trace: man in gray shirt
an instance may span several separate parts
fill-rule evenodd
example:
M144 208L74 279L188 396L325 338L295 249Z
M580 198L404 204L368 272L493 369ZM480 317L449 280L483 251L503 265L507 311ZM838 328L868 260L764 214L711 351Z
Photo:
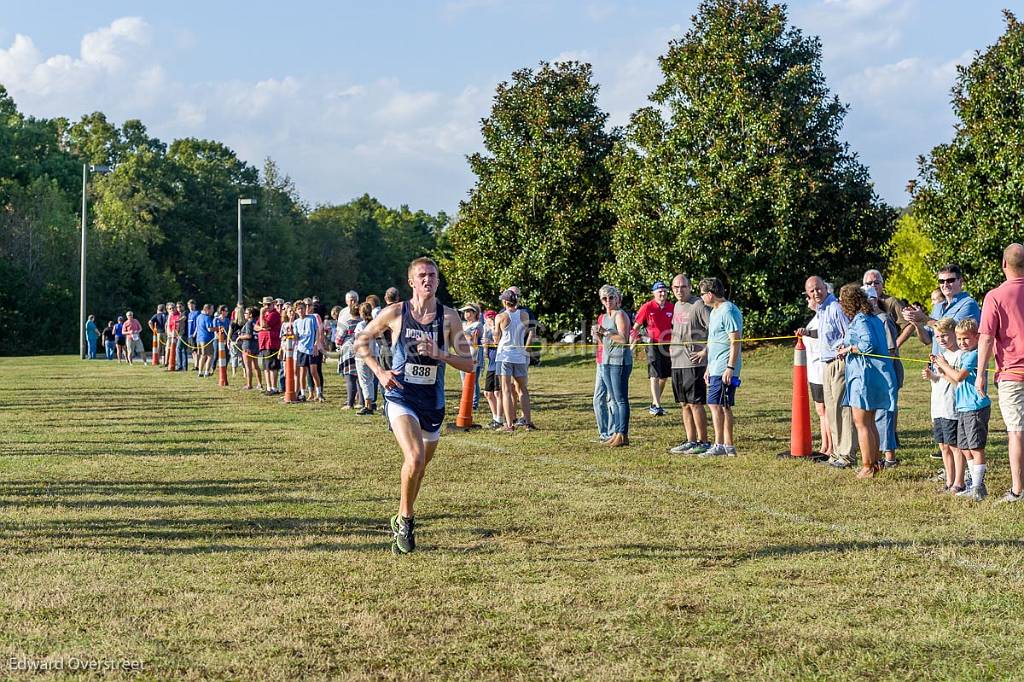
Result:
M672 330L670 350L672 386L675 401L681 405L683 422L686 434L686 441L668 451L673 454L699 454L707 450L711 445L707 438L706 397L706 387L704 377L707 365L707 351L708 325L710 309L701 298L692 294L691 282L686 275L680 274L673 277L671 289L676 299L672 317Z

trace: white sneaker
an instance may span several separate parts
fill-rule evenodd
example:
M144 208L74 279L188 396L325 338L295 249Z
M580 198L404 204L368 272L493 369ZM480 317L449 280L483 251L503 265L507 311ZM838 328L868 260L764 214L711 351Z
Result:
M727 452L725 446L718 444L714 444L705 451L697 455L699 457L706 458L711 457L726 456Z
M1014 503L1019 502L1024 499L1024 493L1018 495L1013 493L1011 489L1002 497L997 501L997 504Z
M670 448L668 452L672 454L685 454L687 450L688 450L698 443L691 441L687 441L674 447Z
M734 457L738 455L735 446L726 445L728 446L724 446L726 456Z

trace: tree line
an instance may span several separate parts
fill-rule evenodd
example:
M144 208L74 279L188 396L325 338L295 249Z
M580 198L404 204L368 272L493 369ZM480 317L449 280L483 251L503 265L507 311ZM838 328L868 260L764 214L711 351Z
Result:
M548 328L568 328L595 312L597 287L608 280L621 288L627 307L646 300L651 283L679 272L720 278L747 316L747 330L754 333L785 331L806 314L800 292L807 273L824 273L841 284L873 266L885 271L890 294L927 302L936 265L958 261L976 295L999 283L999 255L1006 243L1024 238L1024 26L1007 10L1005 33L960 70L950 98L958 123L952 140L920 156L908 207L899 212L878 198L867 170L841 135L847 107L830 91L821 67L821 41L789 24L786 7L763 0L703 0L684 35L670 42L659 62L663 80L623 128L609 127L590 64L569 61L521 69L497 87L489 114L481 122L484 151L467 156L476 179L455 216L388 207L367 195L341 205L308 207L271 159L254 169L217 141L188 138L164 144L135 119L116 127L99 111L76 121L25 117L0 85L0 354L73 351L77 334L78 232L82 164L110 165L112 172L90 179L89 308L101 321L129 307L147 312L155 301L185 298L234 301L237 199L256 198L243 214L246 297L316 293L326 300L341 300L346 290L379 291L405 282L405 263L425 253L439 259L451 297L494 305L502 288L515 284Z
M269 158L260 170L239 159L231 149L216 141L188 138L167 144L149 135L142 122L131 119L118 128L99 111L72 123L65 119L39 119L21 114L5 89L0 85L0 261L0 354L71 352L77 348L80 227L83 164L109 167L109 172L88 175L88 311L103 322L131 308L146 320L157 302L193 298L200 301L233 304L236 297L237 214L239 198L255 199L255 205L243 207L244 297L248 303L265 294L288 297L317 293L326 301L343 301L346 290L382 293L387 287L405 284L405 265L416 256L435 253L449 217L401 207L389 208L367 194L341 205L305 206L290 179Z

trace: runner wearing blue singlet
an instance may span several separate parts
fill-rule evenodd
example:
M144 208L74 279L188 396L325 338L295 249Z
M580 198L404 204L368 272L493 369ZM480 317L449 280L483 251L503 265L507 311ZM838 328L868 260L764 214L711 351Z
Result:
M395 554L407 554L415 549L414 522L414 504L420 488L425 470L436 449L445 412L444 374L447 363L464 372L473 372L474 362L469 343L462 331L462 321L454 309L443 306L435 297L439 279L438 267L430 258L418 258L408 268L409 284L413 293L409 301L393 304L382 310L355 339L355 351L378 379L386 397L385 413L404 457L401 473L401 496L398 514L391 518ZM389 330L393 341L391 370L384 370L372 351L372 340L383 336Z

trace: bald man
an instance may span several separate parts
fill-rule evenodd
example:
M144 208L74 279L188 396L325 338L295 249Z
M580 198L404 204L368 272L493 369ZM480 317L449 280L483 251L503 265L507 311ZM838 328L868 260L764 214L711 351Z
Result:
M833 456L826 462L835 468L846 468L854 464L854 459L857 452L857 443L851 410L844 402L846 384L845 377L845 358L838 355L837 350L843 343L849 321L835 296L829 292L823 278L814 275L805 281L805 297L817 307L815 317L818 323L816 331L800 328L795 332L799 335L819 339L820 356L823 364L823 374L822 379L826 416L833 445Z
M981 316L977 379L975 385L980 394L985 396L987 387L985 377L988 363L994 352L997 370L995 379L997 383L1000 409L1008 432L1008 446L1012 488L998 501L1002 503L1020 502L1024 497L1024 387L1024 327L1024 246L1014 243L1005 248L1001 265L1006 281L985 296Z

